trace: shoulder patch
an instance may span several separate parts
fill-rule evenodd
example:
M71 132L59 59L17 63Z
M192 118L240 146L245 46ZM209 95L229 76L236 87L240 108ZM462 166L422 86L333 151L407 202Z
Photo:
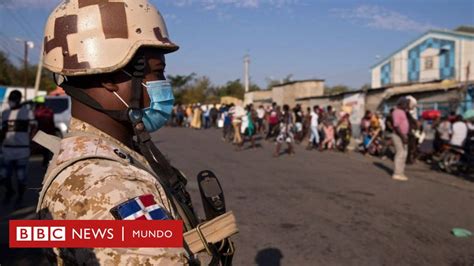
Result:
M148 194L133 198L115 207L110 210L111 214L118 220L168 220L169 218L168 214L161 206L157 204L152 194Z

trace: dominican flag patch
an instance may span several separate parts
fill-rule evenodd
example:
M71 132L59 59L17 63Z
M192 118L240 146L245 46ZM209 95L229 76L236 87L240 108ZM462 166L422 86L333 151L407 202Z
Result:
M129 200L111 209L110 211L114 217L118 220L168 220L169 218L165 210L159 205L156 202L153 195L149 194L147 195L143 195Z

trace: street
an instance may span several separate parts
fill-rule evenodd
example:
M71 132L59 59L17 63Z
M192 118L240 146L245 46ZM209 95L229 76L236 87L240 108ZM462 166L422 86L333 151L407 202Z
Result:
M456 238L451 233L452 228L459 227L474 231L474 183L431 170L422 161L408 168L409 181L404 183L391 180L392 161L363 156L353 152L346 154L330 152L305 151L303 145L297 146L295 156L284 155L273 159L274 144L260 140L260 148L235 151L233 146L221 140L221 130L195 130L179 128L164 128L155 135L158 146L177 168L186 174L189 182L188 187L198 212L203 215L195 177L200 170L212 170L219 178L225 192L228 210L233 210L237 218L240 233L234 237L237 249L233 265L474 265L474 238ZM27 195L27 206L14 212L12 206L2 206L0 212L0 265L38 265L47 264L39 250L8 250L7 232L9 219L33 219L38 190L30 189ZM30 188L39 188L43 171L40 166L40 158L33 158L30 167Z

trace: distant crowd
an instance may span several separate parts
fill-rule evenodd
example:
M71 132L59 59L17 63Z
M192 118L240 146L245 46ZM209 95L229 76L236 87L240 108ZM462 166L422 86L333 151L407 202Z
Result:
M292 145L301 143L305 138L309 138L307 149L329 150L338 149L346 152L351 136L351 125L348 113L341 112L338 116L331 106L324 108L317 106L304 110L299 104L292 108L287 105L279 106L275 103L265 108L262 104L256 108L251 104L245 107L237 106L233 104L220 106L219 108L215 105L210 106L197 104L185 106L179 105L175 106L170 125L188 127L195 129L222 128L223 132L222 139L231 142L239 149L248 141L252 148L256 147L255 139L257 134L267 140L273 140L277 142L275 156L280 154L281 145L286 143L288 147L287 152L292 156L295 152Z
M396 105L386 115L379 112L366 111L354 132L350 116L351 110L346 108L337 111L331 106L317 106L303 108L298 104L292 108L287 105L280 106L275 103L265 108L262 104L257 107L251 104L244 107L232 104L226 105L175 105L169 125L199 129L222 128L222 139L235 145L236 150L241 150L246 143L250 143L249 149L259 146L258 141L262 139L276 143L273 155L278 158L282 153L283 144L287 146L284 152L290 155L295 155L295 144L305 143L307 150L317 150L321 151L332 150L347 152L350 146L361 153L384 158L394 158L396 165L395 179L406 180L404 172L405 163L412 164L420 157L420 146L426 138L426 125L429 125L434 136L432 154L440 154L446 144L461 147L468 145L474 133L474 126L473 121L453 112L448 116L443 116L439 111L431 111L419 117L417 110L417 102L414 97L408 96L399 99ZM358 135L358 139L353 139L353 133Z
M232 104L226 105L203 105L199 104L185 105L175 105L169 125L197 129L222 128L222 139L232 143L241 148L247 141L251 143L251 148L255 148L255 136L259 135L266 140L273 140L280 144L289 143L288 153L293 154L292 143L301 144L306 138L308 141L307 150L316 149L320 151L329 150L337 150L346 152L351 141L353 130L349 112L345 110L336 111L332 106L322 107L318 105L304 109L298 104L292 108L287 105L280 106L275 103L265 108L262 104L257 107L251 104L243 107ZM416 109L417 102L412 96L400 98L399 102L406 102L406 115L408 122L407 142L409 149L408 162L412 163L417 155L417 148L426 138L423 121L428 120L435 134L433 145L434 151L439 152L444 144L463 145L473 127L473 123L452 111L449 115L442 116L440 112L426 116L418 117ZM396 106L385 115L379 112L366 111L359 124L359 142L356 149L365 154L383 157L391 155L390 147L391 143L390 136L394 133L393 114Z

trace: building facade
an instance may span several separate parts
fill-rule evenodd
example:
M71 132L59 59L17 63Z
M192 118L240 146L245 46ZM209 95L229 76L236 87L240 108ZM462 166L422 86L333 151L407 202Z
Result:
M474 34L460 31L436 30L431 30L424 34L387 57L371 68L372 80L371 82L372 88L378 88L409 83L422 83L434 81L451 80L463 82L469 79L468 77L470 69L474 68Z
M294 81L282 84L275 86L270 90L262 91L257 91L246 93L244 103L247 104L253 103L258 105L262 104L263 105L270 104L274 102L281 106L286 104L292 107L296 105L296 99L301 98L322 96L324 93L324 80L303 80L301 81Z

